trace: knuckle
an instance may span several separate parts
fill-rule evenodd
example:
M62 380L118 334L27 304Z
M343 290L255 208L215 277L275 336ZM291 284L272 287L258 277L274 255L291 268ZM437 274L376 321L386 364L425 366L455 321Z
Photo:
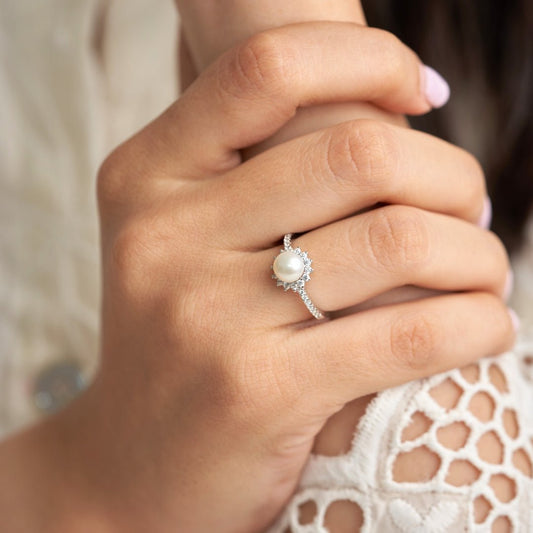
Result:
M431 249L431 242L427 220L422 211L416 208L403 206L387 206L373 211L370 215L367 232L367 250L378 266L389 271L402 271L416 267L420 267L430 259Z
M118 148L104 160L99 169L97 175L97 198L100 208L104 210L109 205L114 205L122 199L126 184L127 178L123 171L121 162L122 157Z
M336 186L340 185L343 191L346 187L366 192L377 199L385 188L389 188L397 168L397 156L398 148L394 133L391 128L384 124L370 120L356 120L335 128L329 137L326 149L326 166L328 175Z
M375 37L379 42L379 46L381 51L388 53L397 55L399 50L403 45L400 39L393 33L387 30L378 28L373 28L373 30Z
M511 265L509 256L506 248L503 242L499 236L493 232L490 231L485 233L489 243L493 250L491 265L492 265L496 274L502 281L503 284Z
M503 260L502 264L509 267L509 257L505 245L500 237L495 233L491 231L487 231L486 235L489 240L494 248L495 255Z
M257 34L238 46L230 56L229 64L218 77L224 91L240 98L254 98L260 95L266 95L277 96L285 90L287 79L294 67L291 63L289 54L281 36L273 30Z
M477 300L477 305L484 318L483 322L488 326L487 329L490 333L492 354L497 354L502 353L506 350L512 348L516 335L507 305L497 296L493 294L485 292L472 294Z
M428 367L432 361L439 343L438 336L439 330L436 318L426 313L417 312L415 313L398 315L391 326L390 335L390 350L394 361L403 367L407 367L416 370L422 370Z
M102 213L112 213L119 207L135 203L140 199L151 192L151 188L147 185L150 181L146 179L147 174L154 172L139 155L146 150L145 141L140 135L137 135L113 150L102 163L97 174L96 189L98 205ZM145 179L140 179L141 175Z
M463 173L464 177L461 188L463 198L466 208L470 210L475 209L477 215L480 215L483 208L486 191L486 185L484 171L478 159L470 153L465 151L464 154L464 166L465 172Z

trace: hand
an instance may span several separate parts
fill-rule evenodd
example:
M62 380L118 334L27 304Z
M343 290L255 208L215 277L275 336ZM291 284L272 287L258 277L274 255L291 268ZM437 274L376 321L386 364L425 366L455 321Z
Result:
M186 87L209 62L235 42L249 35L285 24L309 20L342 20L365 24L359 0L337 0L333 3L311 2L298 0L289 4L275 0L259 6L238 0L229 2L207 2L178 2L183 25L181 51L190 50L189 64L194 66L194 72L182 72L181 80ZM339 104L316 105L310 108L300 108L293 119L268 139L245 151L245 156L253 155L287 140L350 119L369 117L393 124L406 124L401 117L364 102L351 102ZM312 451L316 454L335 455L345 453L351 446L355 428L366 407L375 394L370 394L353 400L329 418L315 438ZM342 312L335 312L333 316L340 316L376 306L415 299L437 292L409 285L382 293ZM355 515L348 516L338 508L328 511L328 527L344 529L351 526L355 531L359 526ZM312 521L314 513L311 507L305 506L299 510L301 522ZM417 468L419 461L414 452L410 464L406 463L407 471ZM485 228L490 221L489 212L485 211L484 221L479 221ZM441 162L435 158L427 170L437 167ZM442 104L446 98L442 92L437 100ZM410 154L416 162L417 154L414 149ZM302 493L298 490L293 497L292 502ZM191 46L184 38L185 34L189 38ZM311 513L305 518L307 509Z
M101 169L98 188L102 228L104 286L102 364L95 382L85 397L55 420L68 451L64 458L73 468L69 496L81 482L91 509L102 509L114 531L258 531L274 519L292 493L316 436L325 421L348 401L383 388L465 364L486 354L504 351L514 340L513 322L501 298L509 261L497 236L473 225L482 211L485 196L484 179L476 161L463 151L422 133L369 121L352 121L281 144L241 164L238 150L264 140L289 120L298 106L330 101L371 100L386 109L417 114L430 108L421 89L419 58L388 33L345 23L307 23L265 32L228 52L203 73L168 111L111 155ZM310 297L327 312L353 305L392 287L408 284L460 292L372 309L338 319L315 322L297 296L277 288L269 270L285 232L303 233L293 243L308 251L315 269L307 286ZM406 203L349 216L378 202ZM447 162L434 168L433 160Z
M117 439L136 440L136 452L126 456L128 487L157 480L161 516L184 530L250 531L266 526L289 497L316 435L325 420L351 399L405 381L453 367L510 346L514 336L511 318L500 298L509 263L498 237L473 225L482 211L485 195L483 175L476 161L463 151L424 134L368 121L350 122L284 143L240 165L237 150L263 140L290 119L297 107L317 102L365 99L397 112L422 112L430 108L420 88L420 65L415 55L385 32L339 23L309 23L267 32L230 51L206 71L168 112L113 154L102 169L99 185L103 232L105 286L103 364L99 387L116 398L109 415ZM287 231L306 233L294 241L313 258L315 269L307 291L318 306L329 311L353 305L393 287L408 284L462 292L375 309L308 327L309 314L296 295L283 293L270 278L270 265L278 252L280 237ZM387 206L352 217L344 217L378 202L402 203L406 206ZM448 162L433 169L433 160ZM357 46L364 53L346 54ZM126 404L132 414L123 419Z

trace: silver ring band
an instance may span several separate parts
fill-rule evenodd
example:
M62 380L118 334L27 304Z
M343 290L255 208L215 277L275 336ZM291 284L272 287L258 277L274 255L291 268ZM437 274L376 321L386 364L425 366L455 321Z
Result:
M278 286L283 286L285 291L291 289L299 294L302 300L312 315L317 319L325 318L326 315L315 306L307 294L305 288L306 282L310 280L310 274L313 270L311 266L312 260L308 257L307 252L303 252L300 248L292 248L291 243L292 232L284 235L284 249L281 250L279 255L275 258L271 268L274 272L271 277L276 280Z

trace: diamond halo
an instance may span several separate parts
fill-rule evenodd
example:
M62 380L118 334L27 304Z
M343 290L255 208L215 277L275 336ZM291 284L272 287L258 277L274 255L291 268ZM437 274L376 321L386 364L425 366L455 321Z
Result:
M280 254L274 259L274 263L271 265L271 269L274 270L274 264L281 255L289 252L299 257L303 265L303 273L294 281L285 281L277 276L275 272L272 274L272 278L276 280L276 286L282 286L285 291L292 290L298 293L313 316L318 319L326 317L312 302L308 296L305 289L305 285L310 279L310 275L313 270L311 265L312 261L306 252L302 251L300 247L292 248L291 243L292 233L284 235L284 248L280 250Z

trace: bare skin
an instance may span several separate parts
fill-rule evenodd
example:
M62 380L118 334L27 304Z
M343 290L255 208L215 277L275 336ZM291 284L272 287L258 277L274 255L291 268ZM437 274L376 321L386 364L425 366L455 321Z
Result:
M368 100L395 112L422 113L430 108L420 88L420 64L414 53L386 34L346 23L299 24L259 36L229 51L203 72L179 101L114 152L102 166L98 181L103 257L102 363L95 381L86 394L59 415L0 444L0 515L7 530L52 531L261 531L274 519L291 495L316 437L326 421L347 403L388 387L461 365L513 345L515 334L512 317L501 297L509 265L502 243L492 234L473 225L483 206L485 192L482 175L472 156L435 138L371 121L353 121L279 145L242 164L240 151L269 138L304 104ZM314 298L330 311L357 304L394 287L412 284L455 293L416 301L397 303L312 325L298 298L289 298L265 275L279 247L279 238L288 226L301 234L301 246L315 251L317 265L326 264L328 243L340 242L365 262L357 273L341 267L338 279L353 276L350 291L329 291L330 272L314 272ZM425 142L429 150L446 153L462 186L431 180L419 195L425 172L419 169L398 188L383 176L379 181L367 163L355 175L351 140L372 138L367 148L376 156L380 141L388 137L399 150L367 159L388 168L410 162L400 155L415 142ZM391 60L370 72L367 55L353 58L340 43L350 48L365 43L370 52L378 43L389 51ZM470 248L479 251L443 272L439 258ZM351 217L354 204L370 205L387 198L405 201ZM279 55L289 44L301 57L292 64ZM290 193L297 178L305 185L296 205ZM328 256L335 265L342 265L332 247ZM365 285L365 268L375 285ZM363 247L357 239L363 234L370 238ZM324 160L334 172L322 173ZM360 150L355 160L361 162L367 153Z
M360 2L351 0L338 0L334 3L312 2L281 2L273 1L262 4L260 8L247 2L182 2L178 1L183 27L181 48L186 57L182 64L182 82L185 86L217 56L234 43L258 32L285 24L307 20L340 20L362 24L366 23ZM354 118L373 118L392 124L408 126L403 116L386 111L368 102L339 104L301 109L287 125L268 139L246 151L245 157L250 157L278 144L298 136ZM312 451L316 454L332 456L346 453L349 449L356 426L374 395L368 395L356 399L348 403L339 411L329 418L315 439ZM341 506L329 513L327 522L330 531L356 531L362 525L362 514L348 512ZM423 468L427 472L436 471L440 462L437 456L421 457L421 453L412 453L400 466L394 474L397 481L407 481L412 474L413 468L423 460ZM423 291L416 287L405 287L365 302L364 309L394 301L405 301L427 295L429 291ZM481 444L481 451L490 455L497 452L498 442L488 440ZM303 524L314 516L314 508L308 506L299 510ZM469 475L466 467L458 469L451 474L451 483ZM451 446L457 446L463 437L459 426L456 433L449 436ZM422 431L424 420L415 420L412 425L412 431ZM454 392L450 390L442 390L443 402L451 398ZM342 314L351 313L363 307L359 306L344 310ZM511 489L503 484L500 490L506 493ZM434 169L428 166L428 173L434 174ZM442 162L435 159L434 164L438 165ZM483 504L476 502L476 508Z

